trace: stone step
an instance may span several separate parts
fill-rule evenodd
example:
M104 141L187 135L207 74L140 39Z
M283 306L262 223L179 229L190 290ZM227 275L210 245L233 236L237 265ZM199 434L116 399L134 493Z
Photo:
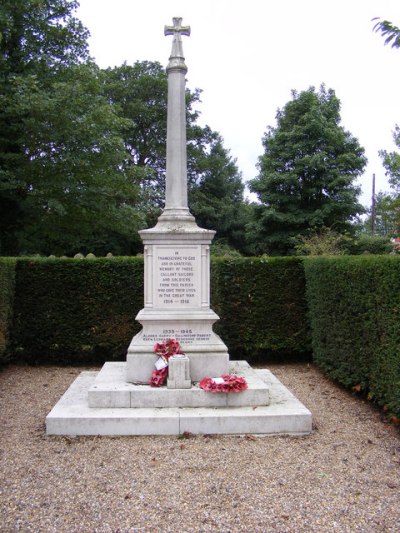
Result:
M268 406L177 408L91 408L88 404L88 392L96 380L97 372L83 372L73 383L45 419L47 434L75 436L82 435L107 435L111 436L144 435L180 435L184 433L201 434L217 434L234 435L253 434L262 436L277 435L305 435L312 432L312 417L310 411L290 393L288 389L268 370L255 370L257 376L264 381L270 391L270 402Z
M157 388L147 385L126 383L126 362L111 362L105 363L88 392L88 406L94 408L126 408L191 407L232 407L269 405L269 390L266 384L249 365L246 361L230 361L229 373L244 377L249 385L247 390L236 393L213 393L205 391L195 384L189 389L169 389L165 386ZM208 377L218 377L216 376L204 376Z

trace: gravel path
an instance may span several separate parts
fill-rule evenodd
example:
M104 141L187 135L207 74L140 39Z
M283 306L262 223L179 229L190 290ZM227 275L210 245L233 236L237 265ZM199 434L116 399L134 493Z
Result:
M237 532L243 531L276 532L400 532L400 439L398 429L386 424L377 410L329 381L311 364L287 364L267 367L312 411L315 428L311 436L299 438L281 437L270 438L198 436L187 439L172 437L46 437L44 425L45 416L82 369L50 367L35 368L11 366L0 372L0 532L7 532L190 532L194 531Z

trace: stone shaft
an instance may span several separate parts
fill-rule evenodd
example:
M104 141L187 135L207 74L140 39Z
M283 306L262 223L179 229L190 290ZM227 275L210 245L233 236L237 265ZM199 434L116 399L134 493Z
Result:
M164 219L170 220L179 219L193 220L188 208L187 179L186 125L185 79L187 68L184 59L181 35L190 36L190 27L182 27L182 18L174 17L172 26L165 26L165 35L173 35L173 41L171 54L167 68L168 84L167 126L166 163L166 194L164 211L160 218L161 223Z
M187 167L186 144L186 121L185 98L185 71L180 68L173 68L168 73L168 96L167 141L166 182L166 187L165 210L188 210L187 187Z

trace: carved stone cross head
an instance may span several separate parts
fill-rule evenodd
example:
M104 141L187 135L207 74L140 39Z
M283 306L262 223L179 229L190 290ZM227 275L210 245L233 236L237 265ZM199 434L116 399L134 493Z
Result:
M172 51L169 59L178 58L184 59L182 44L181 35L190 36L190 26L182 26L182 17L173 17L173 26L165 26L164 31L165 36L173 35Z

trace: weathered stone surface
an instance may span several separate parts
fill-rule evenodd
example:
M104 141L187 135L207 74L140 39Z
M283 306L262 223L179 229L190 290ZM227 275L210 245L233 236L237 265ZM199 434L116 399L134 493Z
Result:
M190 389L170 389L164 386L159 388L152 387L148 384L139 384L125 383L125 368L126 364L122 362L106 363L98 374L93 385L88 392L88 406L93 407L129 407L133 408L156 407L209 407L232 406L252 406L269 404L269 388L253 369L244 361L231 361L229 372L245 378L248 384L248 389L239 393L233 393L227 394L206 392L198 387L198 383L193 383ZM204 369L202 377L217 377L221 374L206 373Z
M83 372L74 382L46 418L47 433L55 435L178 435L187 432L195 434L243 434L274 435L278 434L303 435L310 433L312 429L311 413L267 370L255 370L257 377L262 378L270 393L270 402L268 406L221 407L217 408L209 407L151 408L147 407L137 408L92 408L88 406L87 399L89 389L94 385L97 373L93 372ZM238 397L248 391L234 395ZM178 392L188 392L182 389ZM233 393L227 396L233 397Z
M192 385L190 377L190 362L188 357L183 355L177 355L169 358L168 364L168 370L167 389L191 389Z

